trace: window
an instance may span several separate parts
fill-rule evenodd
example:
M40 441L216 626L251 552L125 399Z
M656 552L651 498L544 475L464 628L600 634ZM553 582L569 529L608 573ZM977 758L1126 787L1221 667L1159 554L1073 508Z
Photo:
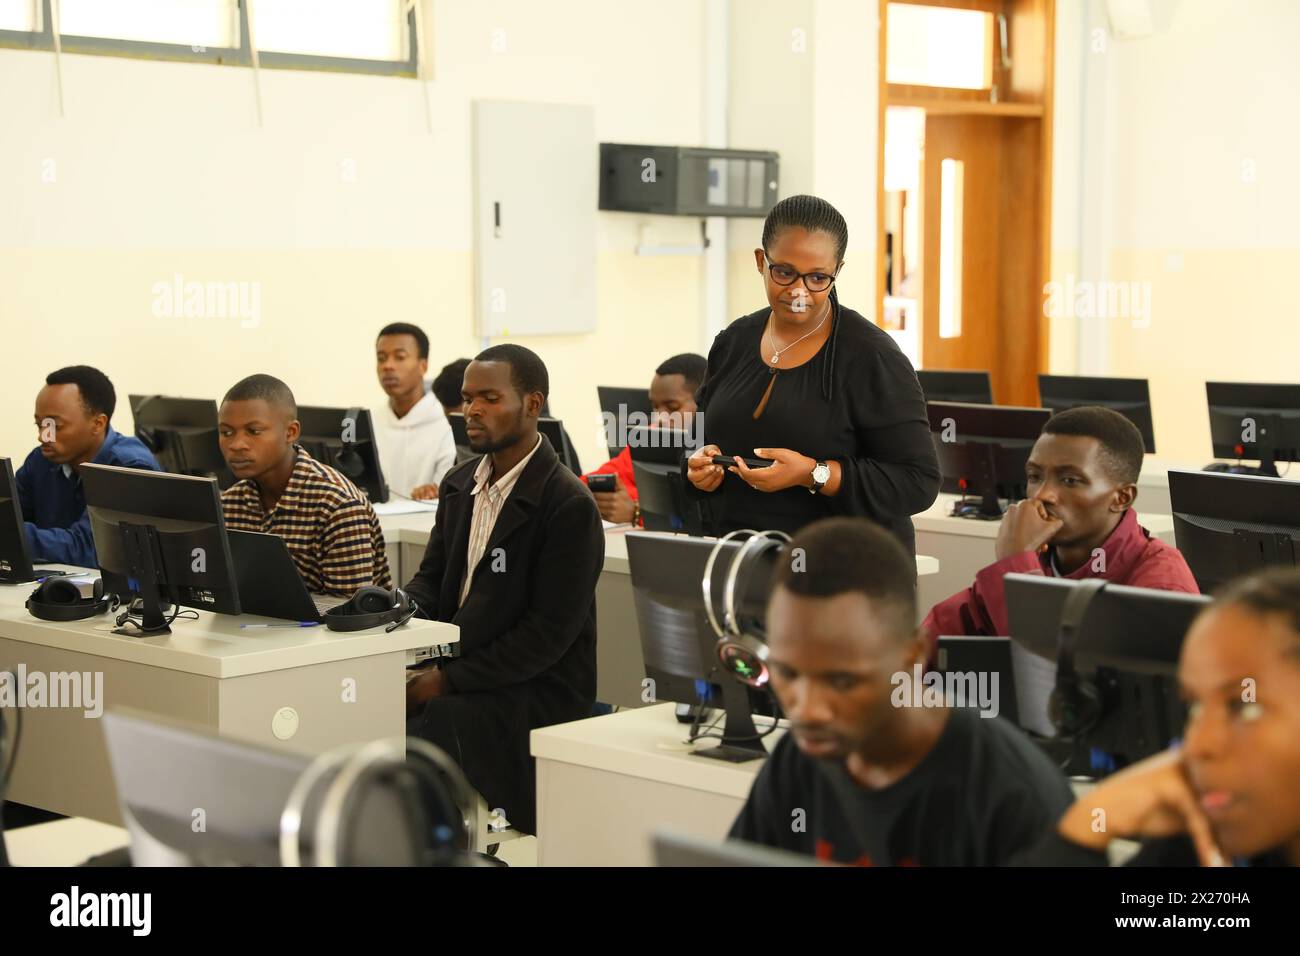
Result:
M414 76L417 72L417 43L414 35L415 13L408 0L62 0L58 5L61 48L70 53L96 53L251 66L250 32L262 67L321 69ZM52 10L52 0L0 0L0 46L53 50L53 33L47 12Z
M991 88L993 79L994 16L987 12L946 7L934 7L903 3L889 3L887 10L887 51L886 78L888 83L978 90Z
M0 30L30 32L37 32L41 30L41 0L0 0Z
M946 158L940 164L941 181L940 218L939 333L941 338L960 338L962 321L963 198L964 165L963 161Z
M234 48L239 46L239 14L237 5L229 0L61 0L59 7L60 32L64 35L102 38L189 46Z
M406 20L401 3L390 0L255 0L252 8L253 36L258 50L310 55L375 60L400 60L406 58Z

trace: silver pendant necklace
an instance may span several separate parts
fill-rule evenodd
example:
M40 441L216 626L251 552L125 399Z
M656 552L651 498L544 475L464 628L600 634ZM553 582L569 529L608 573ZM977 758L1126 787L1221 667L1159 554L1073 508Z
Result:
M792 348L800 342L819 331L831 313L828 309L826 314L816 327L805 333L789 345L779 348L777 346L774 334L774 315L769 319L768 330L768 335L773 353L770 362L773 373L779 363L782 354Z

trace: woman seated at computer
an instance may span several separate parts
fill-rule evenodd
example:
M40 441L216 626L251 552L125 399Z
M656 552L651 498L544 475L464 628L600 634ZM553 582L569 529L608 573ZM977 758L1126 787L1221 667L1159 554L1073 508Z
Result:
M1206 865L1300 865L1300 570L1269 569L1230 584L1195 620L1183 643L1179 668L1181 692L1188 705L1188 719L1181 746L1143 761L1106 779L1066 811L1056 828L1017 862L1033 865L1106 865L1106 850L1116 838L1143 842L1129 865L1183 866Z
M695 495L707 496L717 532L747 527L795 531L814 520L836 514L868 517L891 531L913 552L914 536L910 516L927 508L937 497L940 477L923 395L910 362L887 333L838 301L834 285L847 247L847 223L824 199L800 194L778 202L767 217L754 261L764 278L768 306L733 322L716 337L708 358L707 377L697 396L707 444L686 461L686 473ZM770 467L750 467L743 458L771 459ZM721 454L736 463L724 467L711 460Z

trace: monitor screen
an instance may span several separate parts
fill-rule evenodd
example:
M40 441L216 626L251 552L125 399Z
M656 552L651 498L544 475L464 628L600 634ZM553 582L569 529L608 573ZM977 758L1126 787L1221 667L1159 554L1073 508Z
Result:
M1272 565L1294 565L1300 550L1300 482L1260 476L1170 470L1168 474L1176 543L1203 592L1212 591L1232 578Z
M1086 405L1107 407L1124 415L1137 426L1143 437L1144 449L1147 453L1155 453L1155 444L1148 379L1079 376L1038 375L1041 404L1055 413L1071 408Z

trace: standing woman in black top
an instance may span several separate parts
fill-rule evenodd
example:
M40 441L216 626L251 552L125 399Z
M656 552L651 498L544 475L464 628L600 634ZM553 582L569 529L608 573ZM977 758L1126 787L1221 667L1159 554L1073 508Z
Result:
M835 207L815 196L797 195L779 201L766 218L755 264L764 278L768 307L738 319L716 336L709 355L706 378L697 395L707 445L686 460L687 477L695 495L708 499L716 533L742 528L777 529L791 533L819 518L837 514L868 517L893 532L911 553L915 548L911 516L929 507L937 497L940 476L922 392L911 364L888 334L839 302L834 285L847 245L847 224ZM772 459L771 467L749 468L741 457ZM737 462L724 468L711 462L712 456L724 454Z

